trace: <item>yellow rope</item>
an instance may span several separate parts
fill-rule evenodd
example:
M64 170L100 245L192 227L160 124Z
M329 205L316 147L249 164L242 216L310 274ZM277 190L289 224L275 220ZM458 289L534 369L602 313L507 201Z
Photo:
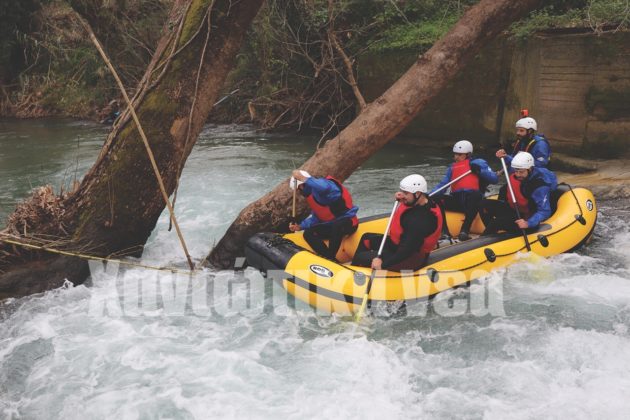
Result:
M160 190L170 215L170 219L175 227L178 236L182 247L191 270L193 272L195 268L189 253L186 244L175 216L174 210L167 193L159 170L147 138L130 99L118 75L88 23L79 15L75 12L76 18L88 33L90 38L93 42L114 77L123 96L129 108L131 114L144 144L159 185Z
M118 263L118 264L159 271L167 271L175 273L191 274L195 274L195 271L182 270L177 268L167 267L158 267L149 265L141 264L123 260L106 258L60 250L43 246L34 245L11 239L6 239L6 237L0 237L0 241L10 244L32 249L39 250L51 253L67 256L90 260Z

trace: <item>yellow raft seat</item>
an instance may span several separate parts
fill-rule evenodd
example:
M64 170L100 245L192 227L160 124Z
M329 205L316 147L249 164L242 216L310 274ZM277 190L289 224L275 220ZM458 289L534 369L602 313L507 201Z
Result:
M262 233L253 236L246 245L245 252L248 265L255 268L279 281L288 293L322 311L347 315L356 312L361 304L371 272L370 268L337 263L315 254L304 239L302 232L288 234ZM382 302L423 300L449 289L467 284L486 275L492 270L509 265L517 260L519 252L527 250L522 233L498 233L440 247L430 254L427 265L419 270L406 272L382 271L375 275L369 298L372 304ZM537 228L526 230L533 254L546 257L572 251L587 243L593 232L597 217L596 203L592 192L584 188L572 188L565 184L560 184L552 197L552 204L555 210L551 217ZM361 218L357 231L344 239L337 255L337 261L351 261L360 239L364 233L384 233L389 214ZM463 213L447 212L448 225L452 235L457 236L464 218ZM471 234L483 232L483 224L478 216L472 225Z

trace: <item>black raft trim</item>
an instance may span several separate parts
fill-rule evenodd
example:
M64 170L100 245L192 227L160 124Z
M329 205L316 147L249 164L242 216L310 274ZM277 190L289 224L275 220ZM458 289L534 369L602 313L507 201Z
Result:
M249 265L264 272L270 269L281 270L285 269L290 259L297 253L305 250L280 235L271 233L259 233L250 238L245 248L246 257ZM485 236L446 247L432 252L427 265L428 266L457 254L473 249L491 245L520 236L520 233L504 233ZM362 303L362 298L347 295L321 287L287 273L286 280L306 290L339 301L358 305ZM436 269L434 274L447 273L460 270L464 271L489 261L487 252L484 252L486 259L467 267L458 268L458 270L445 270L438 273ZM550 225L542 223L539 227L527 230L527 234L542 232L552 229ZM572 252L585 244L592 235L596 222L591 230L581 242L571 249L562 252ZM574 224L580 222L576 219L556 231L543 237L546 239L559 233L569 228ZM376 215L359 219L361 223L389 216L385 215ZM495 254L494 258L512 255L524 249L524 244L520 249L504 254ZM390 276L376 276L374 279L401 278L402 274ZM573 195L581 212L582 210L572 189L568 187ZM431 275L428 270L424 273L417 273L414 275L425 276ZM428 297L423 297L408 300L411 302L425 299ZM541 234L532 243L541 242ZM348 270L353 271L355 275L360 273L346 266ZM470 279L475 282L478 279Z
M304 249L287 239L278 234L265 232L256 234L249 239L245 247L245 254L248 265L255 268L264 273L270 270L284 270L292 257L299 252L304 251Z
M294 284L315 294L319 295L335 300L339 301L353 304L357 305L361 305L363 301L362 297L356 297L333 291L329 289L323 288L299 278L292 276L287 273L287 278L283 279Z

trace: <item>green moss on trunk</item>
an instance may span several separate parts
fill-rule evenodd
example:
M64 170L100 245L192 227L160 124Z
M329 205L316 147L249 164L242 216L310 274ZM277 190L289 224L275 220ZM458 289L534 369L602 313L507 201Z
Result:
M172 194L183 165L222 87L247 30L263 0L236 2L228 0L201 1L197 0L177 0L170 15L173 28L180 25L178 20L183 7L190 1L192 6L186 15L183 36L179 42L185 46L178 54L171 56L174 31L169 28L158 47L158 51L145 76L152 81L143 85L135 105L137 113L152 149L167 194ZM69 233L67 239L68 249L100 256L139 253L165 207L164 199L139 132L133 120L123 117L107 140L97 161L84 178L78 190L63 202L64 212L61 222ZM49 284L57 285L66 278L78 285L87 275L86 262L35 253L26 257L16 254L12 260L5 258L0 262L0 294L5 284L10 290L16 278L23 279L30 294L46 290ZM212 36L207 38L206 10L212 6L211 19ZM45 226L29 226L29 233L46 232ZM171 59L169 66L156 69L157 61ZM11 248L0 245L3 255L10 255ZM47 263L37 266L30 262L45 259ZM40 278L52 279L48 284L38 283ZM200 65L203 69L198 79L196 72ZM24 269L25 260L30 264ZM16 295L25 294L20 290Z

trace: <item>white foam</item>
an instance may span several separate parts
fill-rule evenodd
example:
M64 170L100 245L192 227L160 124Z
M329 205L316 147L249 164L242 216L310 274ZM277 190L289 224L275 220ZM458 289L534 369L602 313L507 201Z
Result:
M152 297L141 302L137 286L151 276L143 270L111 267L92 278L92 285L54 291L6 303L7 314L0 322L0 372L11 372L24 380L19 383L0 377L0 411L3 417L44 418L311 418L576 418L624 418L630 410L630 335L630 279L626 249L630 243L627 221L604 205L593 244L579 254L562 255L541 263L552 273L546 281L533 280L527 260L493 273L471 290L482 290L487 286L504 288L504 316L423 317L397 320L366 319L359 327L343 318L317 316L306 310L289 308L247 317L228 310L225 317L210 314L181 316ZM244 205L287 177L291 169L310 156L315 142L259 134L249 128L231 126L207 128L186 165L175 209L194 258L203 257ZM364 215L387 212L399 178L417 170L434 182L442 176L446 159L431 167L413 157L416 149L393 145L347 180ZM140 261L158 265L182 264L183 258L175 232L167 232L168 218L163 213ZM120 313L90 312L98 302L118 303ZM80 165L87 168L93 156L86 155ZM436 297L436 302L445 302L450 294ZM123 301L117 301L121 291L126 289ZM227 297L214 303L228 304Z

